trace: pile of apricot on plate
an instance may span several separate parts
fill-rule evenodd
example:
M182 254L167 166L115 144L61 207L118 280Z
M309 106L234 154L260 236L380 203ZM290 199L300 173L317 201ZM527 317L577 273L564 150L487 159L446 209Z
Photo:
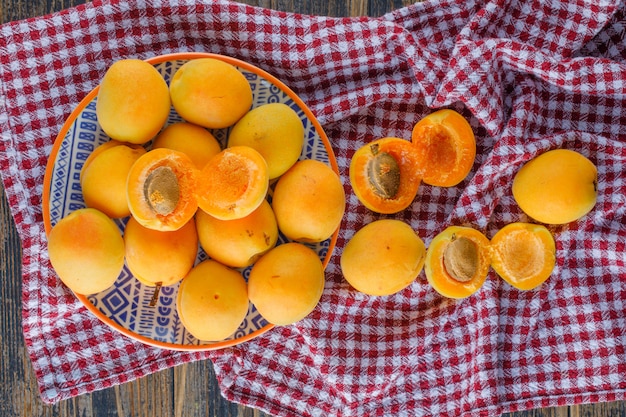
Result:
M416 123L411 134L411 141L394 137L386 137L375 140L359 148L352 157L349 171L351 185L359 201L370 210L378 213L389 214L397 213L407 208L413 201L422 182L431 186L450 187L457 185L466 178L473 166L476 154L476 143L474 134L468 121L459 113L451 109L441 109L426 116Z
M338 230L345 208L345 194L338 173L325 162L301 158L304 141L304 130L300 118L290 106L280 103L262 104L252 108L252 92L247 80L233 65L211 58L197 58L183 64L172 77L169 88L152 64L134 59L123 59L113 64L105 74L100 87L95 115L111 140L95 148L81 170L81 183L87 208L77 210L58 221L49 234L49 251L52 264L63 282L75 293L87 295L103 291L114 283L125 263L136 278L145 285L158 287L180 283L176 305L182 322L199 340L221 340L233 333L244 319L251 301L268 322L279 325L290 324L307 316L319 302L324 285L324 267L318 254L305 244L327 240ZM224 128L235 134L224 143L219 144L209 130ZM169 111L175 111L183 120L165 125ZM251 267L250 284L243 278L242 268ZM195 264L200 249L208 255L208 260ZM123 236L114 220L120 220L125 226ZM289 241L278 245L280 232ZM98 239L97 244L88 243L90 236ZM214 319L205 321L205 314L210 314ZM267 193L274 186L272 199Z

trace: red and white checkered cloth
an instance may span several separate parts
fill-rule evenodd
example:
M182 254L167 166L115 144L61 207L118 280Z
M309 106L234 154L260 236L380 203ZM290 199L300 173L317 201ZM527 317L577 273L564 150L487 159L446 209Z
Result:
M38 18L0 26L0 172L23 245L23 321L25 338L46 403L116 385L191 360L212 359L224 397L280 416L496 416L502 412L548 406L626 399L626 64L626 8L607 0L535 1L429 0L377 18L334 18L289 14L222 1L119 1L97 2ZM265 69L294 89L317 115L333 145L347 193L347 208L337 246L328 268L326 289L317 309L299 324L275 329L243 345L215 352L183 353L156 349L120 336L88 313L58 281L49 264L41 212L43 175L52 144L65 118L117 58L146 57L179 51L207 51L241 58ZM600 177L596 209L580 221L554 229L557 247L557 267L552 277L537 290L521 293L491 273L479 293L460 301L444 299L431 289L422 274L408 289L390 297L369 297L353 291L341 277L338 260L344 245L357 229L377 217L360 205L347 180L350 155L365 142L384 136L409 137L414 122L441 106L457 109L470 120L478 140L478 157L470 177L454 189L422 185L413 206L396 216L410 223L427 243L449 224L470 224L490 236L508 222L528 220L513 202L510 186L514 173L526 160L550 148L563 147L581 151L597 165Z

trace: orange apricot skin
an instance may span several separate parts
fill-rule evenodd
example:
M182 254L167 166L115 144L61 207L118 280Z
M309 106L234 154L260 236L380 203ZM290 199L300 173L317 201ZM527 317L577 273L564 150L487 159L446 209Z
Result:
M243 146L234 146L225 149L212 158L208 162L200 172L196 195L199 207L207 213L221 220L230 220L242 218L253 212L262 202L266 197L269 186L269 179L267 164L260 153L251 147Z
M97 293L103 291L112 286L120 274L124 264L124 242L119 229L113 220L95 208L84 208L72 212L60 220L50 231L48 237L48 250L51 263L62 282L75 293L86 295Z
M375 140L359 148L352 157L349 170L350 183L356 196L363 205L373 212L384 214L395 214L405 209L415 200L421 181L420 171L416 157L415 149L409 141L399 138L387 137ZM394 158L400 167L400 180L398 192L394 198L386 198L377 193L370 183L367 167L374 153L386 152Z
M519 222L506 225L491 238L492 256L491 266L502 279L514 287L521 290L531 290L543 284L551 275L556 263L556 245L552 233L543 225Z
M136 160L129 172L127 180L127 195L129 208L132 216L143 226L154 230L167 231L177 230L186 224L196 214L198 203L195 197L195 191L197 187L197 169L189 157L181 152L165 148L160 148L149 151ZM144 188L150 174L159 167L169 167L175 173L180 191L178 203L172 213L166 214L160 214L152 208L146 198Z
M173 149L185 153L194 163L198 169L202 169L210 159L221 151L221 146L217 140L210 131L203 127L186 122L178 122L167 126L157 135L152 144L152 149L163 148Z
M424 268L427 279L432 288L445 297L455 299L462 299L470 296L475 293L481 288L485 281L491 264L490 243L489 239L481 232L470 227L462 226L449 226L432 239L427 251ZM477 245L478 251L478 263L476 272L471 280L464 282L459 281L455 279L448 273L444 264L444 254L448 245L454 239L461 237L469 239Z
M416 123L412 131L412 141L417 150L418 163L422 172L422 181L426 184L433 186L450 187L457 185L466 178L473 166L476 154L476 145L475 136L469 123L462 115L452 109L441 109L426 116Z
M198 247L198 238L193 218L182 227L174 231L160 231L146 228L140 225L132 216L127 223L124 235L126 264L134 277L144 284L150 286L160 285L167 286L177 283L186 276L193 266L197 255Z

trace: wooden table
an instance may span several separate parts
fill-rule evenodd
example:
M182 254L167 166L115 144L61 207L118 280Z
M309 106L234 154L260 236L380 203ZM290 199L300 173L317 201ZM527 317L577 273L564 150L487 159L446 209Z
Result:
M3 191L0 203L0 235L2 243L0 250L0 332L0 417L22 416L27 417L47 416L62 417L144 416L149 417L180 416L185 417L238 417L268 416L262 412L231 403L221 397L211 362L205 361L187 364L163 371L126 384L61 402L52 406L44 405L40 399L37 384L24 342L21 326L21 246ZM290 0L247 0L243 2L268 8L312 14L335 16L352 16L365 15L376 16L411 3L411 0ZM38 16L82 3L80 0L0 0L0 23ZM582 416L593 417L626 416L626 402L554 408L508 414L507 417L569 417Z

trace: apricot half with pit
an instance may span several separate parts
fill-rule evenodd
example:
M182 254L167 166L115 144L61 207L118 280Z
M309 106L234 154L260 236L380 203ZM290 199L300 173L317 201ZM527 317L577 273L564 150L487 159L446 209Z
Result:
M199 207L209 215L222 220L231 220L244 217L255 211L265 198L269 187L269 180L266 162L259 152L248 146L234 146L225 149L209 160L199 174L199 180L196 195Z
M265 199L258 208L243 218L231 220L220 220L200 210L196 213L196 225L201 246L209 257L228 266L238 268L246 267L254 263L257 259L276 245L278 238L278 229L276 220L272 208Z
M492 253L491 266L501 278L516 288L522 290L528 290L536 288L548 279L554 269L556 261L556 250L554 238L551 233L545 226L531 223L516 222L507 225L499 230L491 239Z
M306 243L321 242L331 237L339 227L345 211L345 193L339 176L329 165L317 160L305 159L297 162L286 172L279 179L275 187L272 200L272 205L280 231L288 238L292 240Z
M591 161L579 152L566 149L555 149L541 154L523 165L514 178L512 188L514 198L519 206L525 213L536 221L548 224L565 224L580 219L591 211L596 204L597 192L597 169Z
M127 193L128 203L131 213L138 223L145 227L156 230L165 231L177 230L187 223L195 214L199 204L195 197L195 191L197 187L197 170L193 162L183 153L165 148L149 150L137 160L130 169L127 180Z
M112 286L120 274L124 264L124 242L119 229L113 220L105 214L94 208L84 208L72 212L58 221L51 229L48 236L48 251L51 264L63 283L75 293L87 295L97 293L105 290Z
M409 206L415 198L421 182L420 171L414 147L409 141L399 138L388 137L376 140L359 148L352 157L349 172L350 182L355 194L361 203L371 210L378 213L389 214L400 212Z
M340 264L343 275L347 282L360 292L370 295L381 296L394 294L410 285L419 275L424 265L426 249L424 243L410 225L400 220L392 219L382 219L371 222L358 230L345 246L341 255Z
M474 134L470 124L461 114L451 109L441 109L426 116L416 123L412 131L412 141L415 146L418 163L422 174L422 182L434 186L449 187L457 185L466 178L473 166L476 154L476 143Z
M324 268L318 254L302 243L290 242L275 247L260 258L251 269L248 281L250 300L261 314L267 321L276 325L289 325L301 320L311 313L317 305L321 297L325 285Z
M425 265L425 272L428 282L437 292L446 297L459 299L467 297L473 294L481 288L487 276L491 264L490 245L489 239L481 232L472 228L463 226L449 226L432 239L427 251Z
M153 65L138 59L122 59L113 63L106 72L101 81L96 102L96 114L98 122L105 133L113 139L134 144L144 144L154 137L164 125L169 115L171 104L169 90L166 82Z
M170 93L173 106L179 115L187 121L207 128L216 129L226 128L232 125L251 109L252 101L252 91L250 85L244 75L233 64L214 58L200 58L191 60L182 65L175 73L170 82Z
M212 260L205 260L193 268L180 284L177 297L177 309L180 319L187 331L199 340L210 341L220 341L232 335L242 323L248 312L249 304L247 285L245 280L239 272Z

